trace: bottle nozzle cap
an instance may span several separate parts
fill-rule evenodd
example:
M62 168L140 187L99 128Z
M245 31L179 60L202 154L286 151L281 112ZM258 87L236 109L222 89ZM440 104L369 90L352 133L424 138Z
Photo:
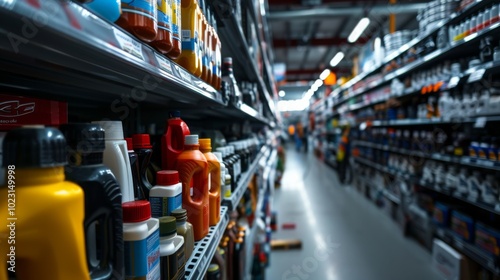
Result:
M127 149L129 150L133 150L133 139L131 138L125 138L125 139L127 143Z
M172 216L164 216L159 218L160 226L160 237L168 236L171 235L175 234L177 229L176 226L176 218Z
M180 118L180 111L177 110L169 112L169 117L172 118Z
M147 149L151 149L152 147L150 143L150 138L149 134L135 134L132 136L133 142L133 148L136 149L142 149L140 148Z
M199 139L200 149L204 149L208 150L211 149L211 139L209 138L201 138L203 139Z
M129 223L140 222L145 221L151 218L151 209L149 201L145 200L134 201L126 202L122 204L123 214L123 223Z
M179 174L177 170L162 170L157 172L157 177L156 175L157 183L160 186L170 186L179 183Z
M94 121L91 123L98 124L105 130L105 139L108 140L124 140L124 137L122 123L121 121Z
M197 145L199 144L198 135L186 135L185 138L185 145Z

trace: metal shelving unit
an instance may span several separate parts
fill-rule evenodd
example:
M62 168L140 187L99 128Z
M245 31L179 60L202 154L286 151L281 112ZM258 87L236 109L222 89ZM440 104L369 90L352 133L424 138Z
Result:
M376 144L365 141L354 141L353 144L354 145L362 146L401 154L411 156L416 156L445 162L455 164L465 165L478 168L489 169L493 171L500 171L500 163L484 159L473 158L466 156L454 156L444 155L437 153L427 154L423 152L407 150L408 149L395 148L388 145L384 145Z
M219 15L222 21L220 30L224 30L224 32L219 32L219 35L222 41L226 43L223 51L227 51L227 55L232 57L236 68L240 71L245 71L243 76L251 81L256 82L263 98L263 102L272 115L275 120L276 118L277 110L275 106L274 101L269 92L262 78L259 73L256 63L252 58L244 34L233 13L223 14ZM242 73L234 73L238 76L242 76Z
M217 247L229 222L228 208L224 206L221 206L221 212L220 216L221 218L218 224L209 228L209 232L202 240L195 242L194 250L190 258L186 263L185 268L185 278L188 279L194 279L192 280L202 279L206 272Z
M116 25L98 17L74 2L66 1L47 0L39 2L40 6L32 5L30 1L15 1L10 4L0 5L0 49L0 87L13 93L36 97L43 93L44 97L67 101L82 108L91 108L97 105L109 106L109 111L114 113L121 119L125 118L128 110L139 103L154 107L183 107L187 104L203 112L223 118L236 118L240 120L248 120L265 125L271 124L248 105L237 108L228 107L220 92L216 90L210 85L189 73L177 64L140 41ZM40 25L33 34L25 32L27 23Z
M480 39L486 36L493 34L500 27L500 23L496 23L476 33L472 34L461 40L450 44L449 46L443 49L439 49L415 61L387 74L378 81L374 82L370 85L355 91L338 99L337 101L333 101L333 107L337 106L348 101L350 99L366 93L376 88L389 83L394 79L401 77L430 64L446 56L459 52L468 45L475 43ZM331 94L332 98L336 97L343 91L349 88L356 83L380 70L380 66L378 68L365 74L361 74L352 79L353 82L349 82L337 89ZM422 40L422 38L410 43L413 45L403 48L405 51ZM384 65L390 61L387 61L381 65ZM402 51L398 56L404 53Z
M436 236L437 236L447 243L452 245L461 252L483 266L489 270L497 275L500 275L500 267L497 259L484 252L478 247L470 243L465 242L452 232L451 230L442 228L436 228Z

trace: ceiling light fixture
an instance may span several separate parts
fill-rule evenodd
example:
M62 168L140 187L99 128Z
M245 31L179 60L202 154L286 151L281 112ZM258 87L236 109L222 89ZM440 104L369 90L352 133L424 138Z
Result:
M355 27L351 33L348 38L348 42L353 43L357 41L358 39L368 26L370 22L370 19L367 17L363 17L358 23Z
M279 94L280 97L284 97L286 95L285 91L281 90L280 90L278 94Z
M330 66L334 67L337 66L344 57L344 53L343 52L339 52L331 59L330 64Z
M320 75L319 78L322 80L324 80L330 75L331 71L329 69L325 69Z

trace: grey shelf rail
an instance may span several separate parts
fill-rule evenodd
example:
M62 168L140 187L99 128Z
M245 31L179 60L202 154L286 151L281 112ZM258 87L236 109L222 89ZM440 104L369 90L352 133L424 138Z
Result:
M473 167L478 168L487 169L493 171L500 172L500 162L493 161L485 159L475 158L470 157L466 156L456 156L446 155L438 153L425 153L422 151L411 151L411 150L393 147L389 145L385 145L377 144L366 141L353 141L353 145L367 147L402 154L404 155L420 157L449 163Z
M186 263L185 268L185 278L195 280L203 279L204 276L211 262L212 258L219 243L229 222L228 208L224 206L221 206L220 220L218 224L209 228L209 232L202 240L195 242L193 253Z

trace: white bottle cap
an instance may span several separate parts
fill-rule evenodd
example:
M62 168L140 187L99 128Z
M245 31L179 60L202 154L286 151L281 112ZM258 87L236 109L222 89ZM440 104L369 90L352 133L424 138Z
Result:
M198 145L199 143L198 139L198 135L188 135L186 136L185 137L185 145Z
M108 140L124 140L124 137L122 123L121 121L93 121L92 123L100 125L105 131L105 139Z
M224 161L222 160L222 156L221 152L212 152L218 160L220 162Z

